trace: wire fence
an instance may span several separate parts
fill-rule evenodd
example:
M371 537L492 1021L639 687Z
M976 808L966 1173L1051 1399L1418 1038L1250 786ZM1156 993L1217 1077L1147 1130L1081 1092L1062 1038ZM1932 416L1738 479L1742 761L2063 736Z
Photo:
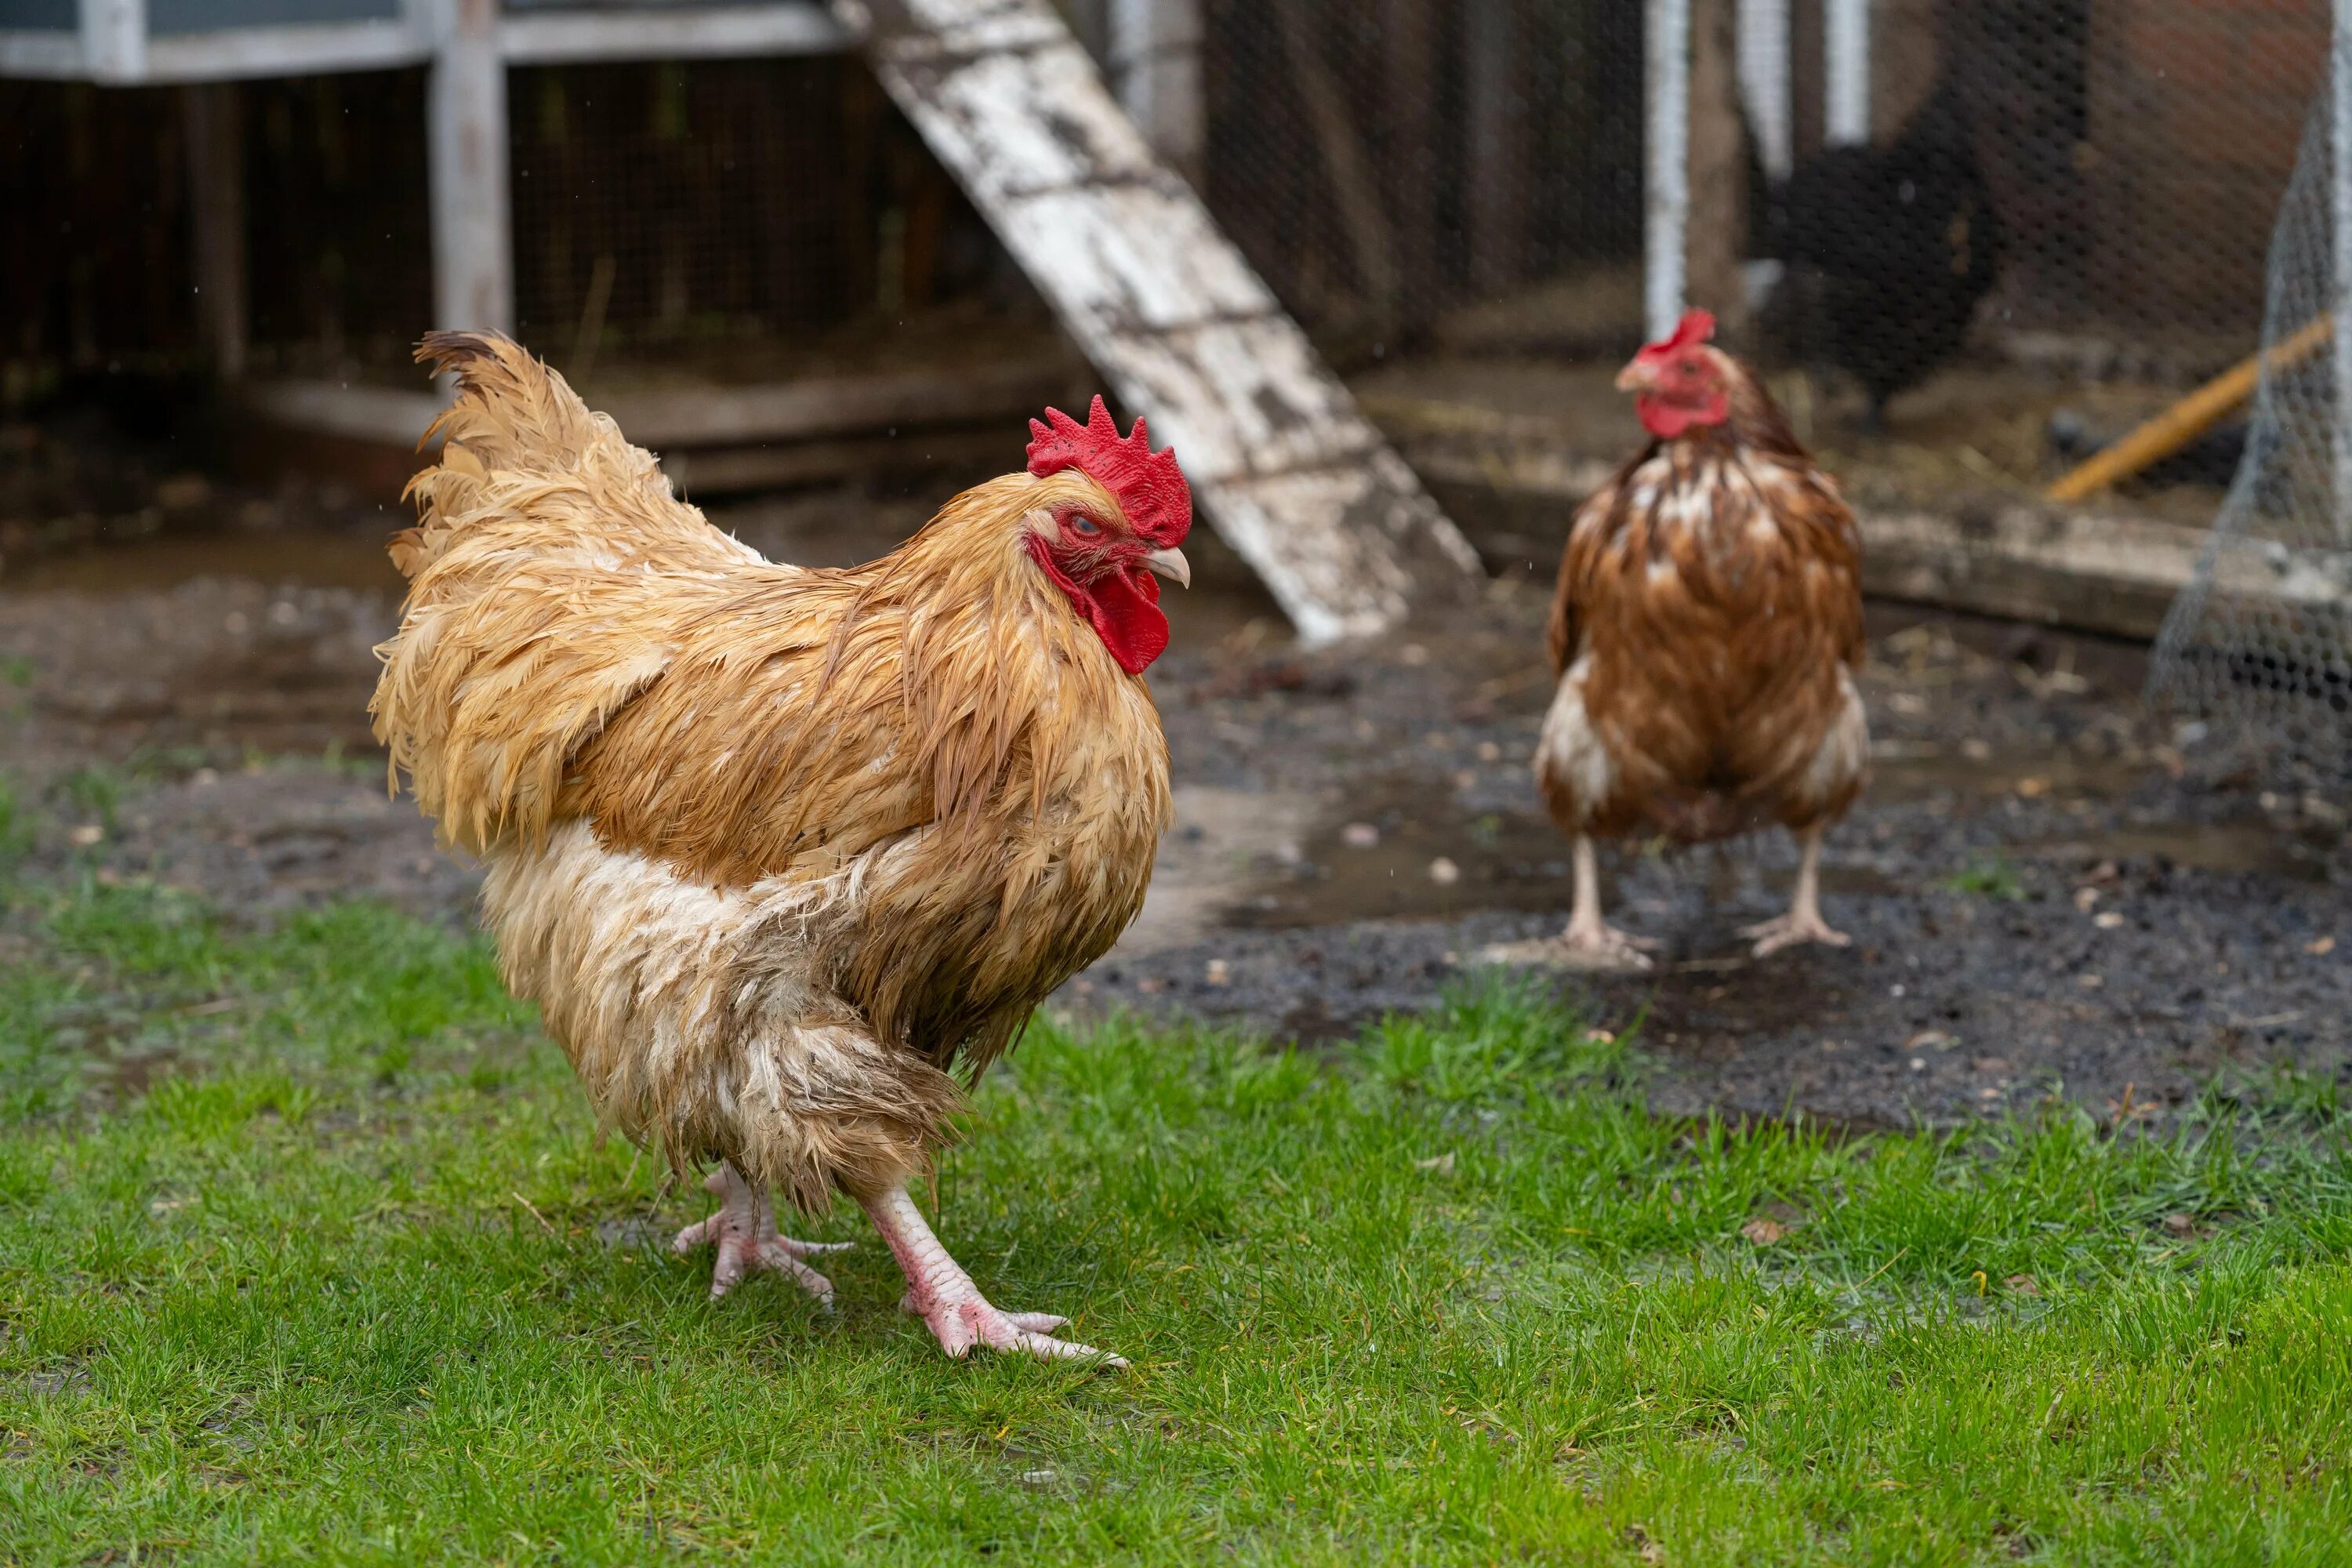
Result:
M2184 739L2228 746L2266 776L2332 792L2352 776L2352 434L2342 426L2341 395L2352 345L2340 341L2337 240L2348 230L2343 156L2352 145L2352 112L2340 115L2332 92L2323 92L2312 109L2295 177L2278 216L2271 247L2263 366L2244 458L2191 587L2176 601L2158 644L2149 687L2154 700L2179 716Z

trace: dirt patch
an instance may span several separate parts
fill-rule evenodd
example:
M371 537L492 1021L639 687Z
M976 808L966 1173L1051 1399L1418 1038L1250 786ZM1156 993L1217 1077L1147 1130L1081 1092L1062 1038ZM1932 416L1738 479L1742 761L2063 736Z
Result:
M1874 607L1866 687L1878 748L1875 787L1828 844L1828 911L1855 945L1750 961L1734 928L1778 910L1795 862L1780 836L1684 854L1628 846L1609 865L1613 915L1667 945L1655 976L1561 979L1606 1026L1643 1028L1662 1106L1774 1114L1795 1109L1858 1124L1967 1118L2058 1089L2103 1115L2159 1113L2222 1072L2345 1073L2352 1002L2352 868L2340 800L2273 795L2137 710L2144 653L2128 646ZM1186 1014L1313 1042L1343 1038L1385 1010L1424 1006L1470 976L1483 947L1556 931L1568 903L1567 847L1541 816L1527 765L1549 689L1541 652L1542 588L1518 576L1496 583L1476 613L1367 648L1298 652L1267 601L1202 530L1199 586L1171 600L1176 649L1152 670L1178 772L1178 816L1146 913L1117 952L1065 989L1058 1005ZM441 854L409 803L388 801L363 713L397 592L365 522L333 529L177 532L18 561L0 587L0 756L43 820L38 858L187 887L250 919L338 897L381 897L436 919L465 919L477 878ZM842 490L713 514L774 555L824 564L874 555L919 523L932 496L887 500Z

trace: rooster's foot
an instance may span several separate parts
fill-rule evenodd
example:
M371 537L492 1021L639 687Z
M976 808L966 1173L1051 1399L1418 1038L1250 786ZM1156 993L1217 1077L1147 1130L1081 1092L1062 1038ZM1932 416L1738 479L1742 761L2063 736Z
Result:
M1752 954L1759 959L1795 945L1815 942L1836 947L1849 946L1852 938L1830 927L1818 912L1792 912L1741 929L1740 935L1753 940Z
M1016 1352L1042 1358L1091 1361L1109 1369L1129 1366L1126 1359L1089 1345L1055 1337L1069 1320L1051 1313L1003 1311L986 1300L968 1275L940 1243L903 1187L866 1201L866 1205L905 1274L908 1286L899 1303L902 1311L922 1318L947 1355L961 1360L976 1346L998 1352Z
M1559 936L1525 942L1494 944L1480 953L1483 962L1509 964L1538 964L1586 972L1641 973L1654 967L1650 953L1659 951L1662 944L1654 939L1637 937L1608 924L1581 928L1572 925Z
M976 1344L994 1351L1019 1351L1043 1358L1100 1359L1106 1366L1123 1367L1129 1363L1123 1358L1084 1344L1055 1338L1055 1331L1067 1326L1071 1320L1055 1314L999 1310L973 1288L965 1292L936 1295L927 1309L911 1288L899 1300L900 1311L923 1319L950 1357L961 1358Z
M713 1302L726 1297L748 1274L768 1269L786 1276L824 1306L831 1306L835 1291L831 1280L802 1261L806 1258L847 1248L848 1243L809 1243L784 1237L777 1229L771 1201L765 1191L757 1191L729 1163L722 1163L705 1182L706 1190L721 1198L722 1207L709 1217L680 1231L672 1247L681 1257L707 1245L717 1251L709 1295Z

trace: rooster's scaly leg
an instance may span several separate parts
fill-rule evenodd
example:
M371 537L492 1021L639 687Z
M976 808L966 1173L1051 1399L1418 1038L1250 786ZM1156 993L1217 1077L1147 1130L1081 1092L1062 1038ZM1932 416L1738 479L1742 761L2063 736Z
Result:
M1834 946L1849 946L1851 938L1829 927L1819 907L1819 866L1823 831L1818 825L1802 832L1801 866L1790 910L1783 916L1744 929L1741 934L1755 939L1754 955L1760 958L1799 943L1818 942Z
M1601 914L1597 857L1591 837L1580 834L1575 840L1573 858L1573 900L1570 922L1559 941L1570 955L1593 966L1646 970L1653 966L1644 951L1656 949L1657 942L1633 936L1607 923Z
M823 1304L831 1306L835 1289L828 1279L802 1261L804 1258L847 1248L848 1243L808 1243L783 1237L778 1230L769 1193L753 1187L730 1163L723 1163L705 1182L706 1190L721 1198L721 1208L707 1219L682 1229L672 1247L681 1256L709 1244L716 1252L709 1298L715 1301L726 1296L748 1273L766 1269L783 1274Z
M940 1243L903 1185L860 1200L887 1243L908 1284L901 1309L922 1318L950 1357L961 1358L976 1344L996 1351L1017 1351L1044 1358L1099 1359L1106 1366L1125 1367L1124 1358L1052 1335L1068 1321L1050 1314L1001 1311L983 1297L969 1276Z

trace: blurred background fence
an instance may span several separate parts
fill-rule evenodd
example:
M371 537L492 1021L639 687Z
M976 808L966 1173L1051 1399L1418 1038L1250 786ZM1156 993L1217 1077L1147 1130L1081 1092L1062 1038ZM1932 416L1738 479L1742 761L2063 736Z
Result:
M2330 0L1057 0L1068 22L1126 85L1139 25L1181 68L1154 80L1153 132L1233 237L1432 482L1504 499L1480 542L1497 561L1540 558L1574 494L1633 437L1609 375L1642 337L1664 232L1683 299L1712 308L1862 502L1882 513L1993 521L2258 344L2269 237L2328 57ZM532 345L600 385L647 376L786 379L816 369L938 363L951 380L975 361L1068 353L1017 268L855 55L810 47L782 58L520 63L506 73L513 319ZM415 387L406 351L435 310L427 71L414 65L193 88L0 79L0 401L16 411L129 367L194 374L216 350L201 326L191 181L211 141L241 172L235 250L248 300L242 372ZM1978 589L1895 542L1876 586L2152 633L2186 567L2131 587ZM2246 443L2241 411L2096 500L2151 524L2200 531L2213 518ZM509 19L603 15L611 7L507 0ZM1670 229L1661 221L1660 138L1680 142ZM7 29L61 0L0 0L0 70ZM1661 16L1687 35L1662 76ZM682 25L710 6L649 0Z

